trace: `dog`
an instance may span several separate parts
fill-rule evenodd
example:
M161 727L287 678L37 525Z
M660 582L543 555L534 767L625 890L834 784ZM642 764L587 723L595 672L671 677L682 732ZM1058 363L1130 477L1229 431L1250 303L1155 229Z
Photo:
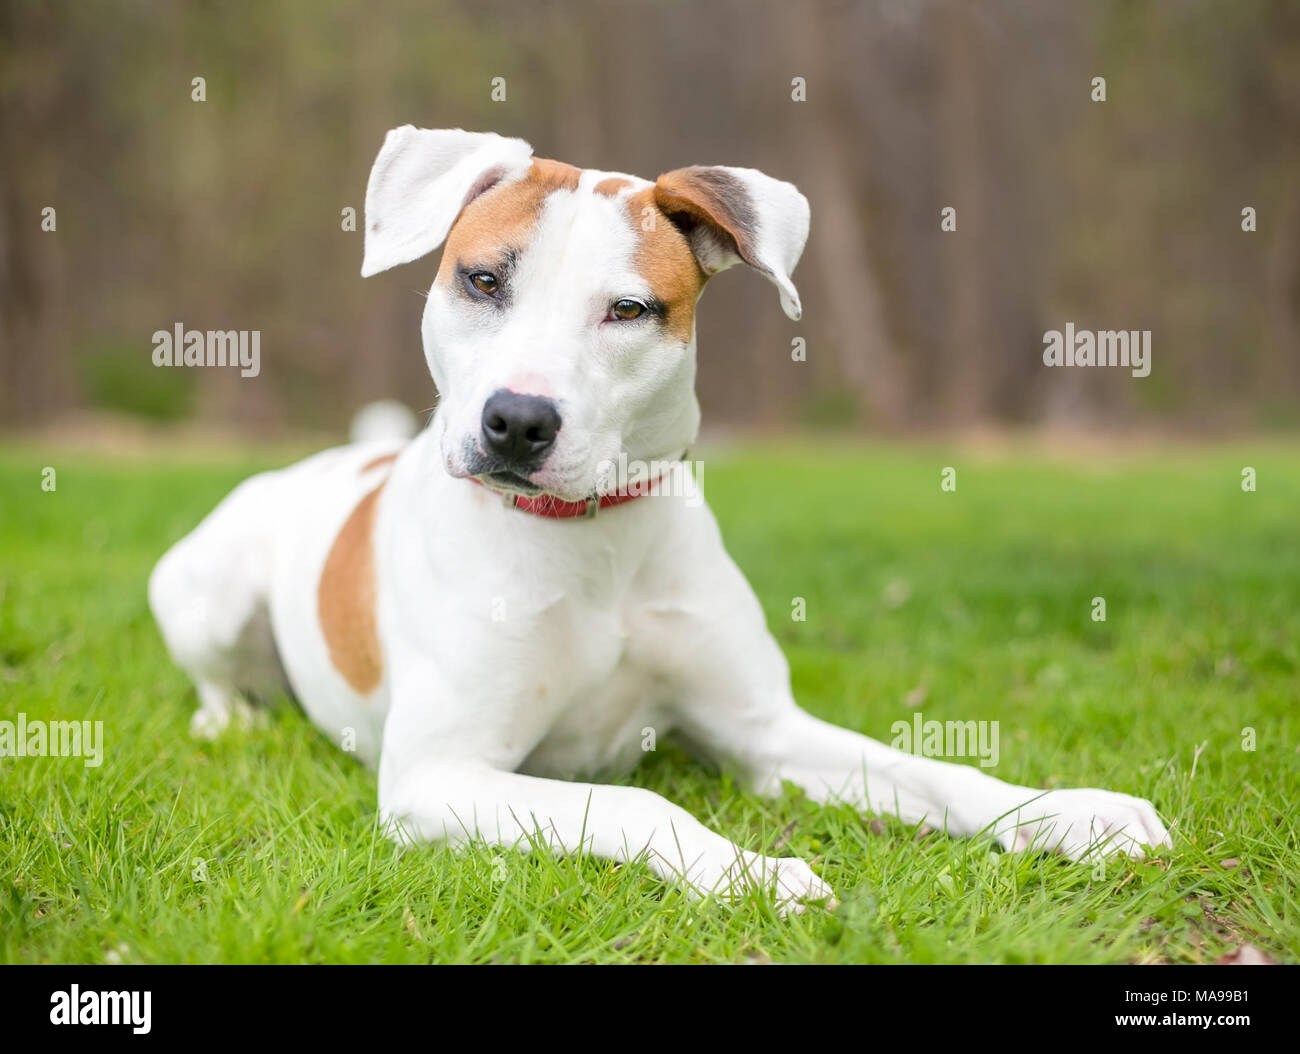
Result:
M648 179L538 159L520 138L406 126L388 132L366 186L363 277L444 251L423 312L421 340L440 401L428 426L412 440L359 442L244 481L158 563L149 580L149 601L171 655L197 685L196 735L215 735L253 698L288 690L322 732L377 769L380 819L397 841L535 847L645 864L692 895L769 896L784 913L834 896L806 861L745 851L657 793L589 780L631 770L643 756L645 735L675 732L696 754L735 771L754 792L777 795L788 781L818 802L841 801L962 836L989 835L1008 851L1045 847L1075 859L1170 845L1168 832L1149 801L1093 788L1043 791L1004 783L975 768L903 753L804 712L792 697L788 667L690 474L649 474L635 488L612 467L621 463L681 465L697 434L695 308L710 277L741 262L775 284L786 316L800 318L800 299L791 277L809 234L810 204L794 186L748 168L694 165Z

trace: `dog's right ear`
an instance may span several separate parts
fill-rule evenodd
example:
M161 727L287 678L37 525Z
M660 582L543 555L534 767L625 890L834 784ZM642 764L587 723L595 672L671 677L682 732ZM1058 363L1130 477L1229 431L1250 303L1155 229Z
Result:
M371 171L366 192L364 257L361 272L363 278L420 258L441 245L464 206L494 185L522 175L531 164L531 145L520 139L454 129L429 130L407 125L389 131Z

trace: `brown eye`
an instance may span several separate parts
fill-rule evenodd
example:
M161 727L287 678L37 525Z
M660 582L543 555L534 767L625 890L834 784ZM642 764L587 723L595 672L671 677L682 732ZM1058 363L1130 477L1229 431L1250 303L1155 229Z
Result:
M478 291L490 296L495 294L498 290L499 286L497 278L489 272L474 272L469 277L470 281Z
M626 298L618 301L611 307L611 317L618 320L629 321L640 317L646 310L646 306L637 300Z

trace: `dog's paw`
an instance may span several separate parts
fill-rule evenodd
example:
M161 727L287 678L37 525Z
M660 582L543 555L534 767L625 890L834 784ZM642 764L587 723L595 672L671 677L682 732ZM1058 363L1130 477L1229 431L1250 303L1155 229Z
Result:
M198 740L211 741L216 739L233 723L241 730L246 731L266 726L265 715L240 698L223 707L206 705L201 707L192 715L189 727L190 736Z
M1008 851L1037 850L1059 853L1073 860L1094 859L1124 854L1140 858L1144 856L1144 847L1166 847L1172 844L1167 830L1151 804L1146 800L1123 794L1095 789L1071 789L1047 792L1029 802L999 822L998 840Z
M818 904L830 910L836 906L833 890L817 876L806 862L794 857L776 858L742 850L733 846L729 854L700 854L686 873L659 857L651 862L663 878L681 882L692 899L713 896L732 902L740 901L757 891L773 901L780 917L803 912L810 905Z
M800 858L766 858L775 870L772 888L779 916L802 913L810 904L817 904L829 911L838 906L832 888L815 874L810 866Z
M743 894L746 889L760 889L774 900L779 917L802 913L808 906L818 904L831 911L836 905L833 890L812 869L805 861L796 857L775 858L745 852L739 860L728 869L725 881L729 884L731 895Z
M206 707L195 711L191 718L189 725L189 730L191 737L198 740L209 741L217 739L228 725L230 717L229 713Z

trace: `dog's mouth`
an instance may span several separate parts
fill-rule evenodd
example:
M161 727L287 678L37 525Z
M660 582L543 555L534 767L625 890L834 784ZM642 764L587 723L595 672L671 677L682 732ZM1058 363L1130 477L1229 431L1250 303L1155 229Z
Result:
M528 497L537 496L543 492L543 488L529 479L525 473L531 473L537 466L514 464L502 458L487 455L467 438L463 444L458 466L455 458L447 457L448 472L455 477L472 479L489 488Z
M531 477L543 474L543 465L538 462L512 460L484 453L472 440L466 439L463 445L460 459L448 457L446 461L448 471L455 478L469 478L494 491L526 498L536 498L548 495L559 500L568 500L566 495L558 493L549 486L535 482Z
M542 488L523 476L515 472L507 470L499 470L475 475L475 478L494 489L508 491L528 497L536 496L542 493Z

